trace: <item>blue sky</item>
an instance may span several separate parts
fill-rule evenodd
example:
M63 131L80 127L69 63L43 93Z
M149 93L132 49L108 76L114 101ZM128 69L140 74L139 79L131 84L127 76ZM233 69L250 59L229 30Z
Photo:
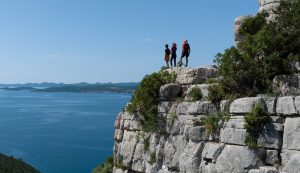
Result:
M258 10L258 4L256 0L162 0L25 0L0 0L0 83L53 82L63 82L67 83L80 82L121 82L140 81L144 75L159 70L164 64L164 43L178 42L179 48L186 37L189 41L191 48L190 65L194 67L212 64L213 59L216 53L220 52L234 44L233 30L234 18L241 15L255 14Z

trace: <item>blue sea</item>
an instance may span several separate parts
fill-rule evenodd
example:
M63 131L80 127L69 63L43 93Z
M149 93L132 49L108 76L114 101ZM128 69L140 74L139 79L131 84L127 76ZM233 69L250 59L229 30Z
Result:
M97 94L85 93L41 93L26 91L4 91L0 90L0 153L13 156L19 158L32 165L44 173L90 173L95 166L104 161L107 157L112 155L113 144L114 122L117 115L131 98L130 94L106 93Z

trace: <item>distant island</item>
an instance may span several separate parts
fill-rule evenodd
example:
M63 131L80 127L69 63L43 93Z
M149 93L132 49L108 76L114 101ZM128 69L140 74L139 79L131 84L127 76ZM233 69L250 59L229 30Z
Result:
M3 154L0 153L0 172L3 173L39 173L41 172L35 169L35 168L21 160L22 159L17 159L11 156L7 156Z
M47 83L31 84L33 83L25 84L0 84L0 89L4 90L17 91L25 90L35 92L65 92L86 93L101 93L105 92L126 93L133 93L139 84L137 83L131 82L133 83L97 83L93 84L85 83L65 84L61 83L58 84L54 83Z

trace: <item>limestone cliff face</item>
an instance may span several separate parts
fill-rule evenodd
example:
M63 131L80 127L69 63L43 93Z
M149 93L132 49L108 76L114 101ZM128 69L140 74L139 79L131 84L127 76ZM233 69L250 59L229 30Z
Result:
M177 79L175 84L170 84L161 87L160 93L161 97L161 101L158 108L160 117L165 120L165 134L149 133L143 132L142 128L139 123L139 116L130 114L126 111L119 114L115 124L115 137L114 156L117 162L114 172L119 173L127 172L168 173L182 172L185 173L240 173L244 172L255 173L279 172L296 173L300 172L300 113L300 96L294 96L272 97L262 96L247 98L240 98L231 102L227 100L222 101L219 105L215 105L208 101L197 101L195 102L185 101L187 98L186 93L194 87L199 87L205 96L208 93L207 88L209 84L201 84L208 78L212 78L217 76L217 69L210 67L193 69L187 68L175 68L171 71L177 72ZM258 139L259 150L251 150L244 142L247 135L247 131L244 127L244 115L252 111L255 104L260 104L271 117L271 121L266 124ZM210 134L207 129L201 122L202 118L209 116L218 110L231 114L229 121L220 121L219 128L215 133ZM183 101L178 101L177 97L182 97Z
M115 123L114 148L115 167L113 172L118 173L213 173L300 173L300 76L295 74L291 76L279 76L274 79L273 87L275 92L281 93L281 97L272 97L261 95L254 97L240 98L232 101L224 100L217 105L203 99L202 101L190 101L187 95L194 87L198 87L206 98L208 94L208 88L210 84L205 84L208 78L215 78L219 75L216 67L201 67L199 68L174 68L168 71L177 73L177 78L175 83L162 86L160 90L160 102L158 108L158 117L163 121L162 125L165 129L165 133L148 133L143 130L139 122L140 115L136 114L131 114L126 111L119 113ZM244 143L248 133L244 126L245 122L244 118L246 114L252 112L255 105L261 105L264 111L268 113L270 117L270 121L264 125L263 129L258 136L258 149L251 149ZM230 116L229 120L223 120L219 122L218 127L213 133L210 133L207 127L203 124L203 118L211 116L218 111L229 114ZM278 0L260 0L260 11L264 10L268 11L278 6ZM241 24L243 20L248 17L241 17L236 20L236 31ZM237 41L242 39L236 35Z

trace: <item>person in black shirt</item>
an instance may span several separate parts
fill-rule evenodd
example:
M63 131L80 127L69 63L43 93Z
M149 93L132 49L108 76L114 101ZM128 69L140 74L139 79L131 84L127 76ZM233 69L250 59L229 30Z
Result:
M176 43L174 43L172 44L171 53L171 59L170 64L171 62L171 68L173 66L172 62L174 61L174 67L176 67L176 60L177 56L176 51L177 51L177 47Z
M165 47L166 48L165 51L165 61L167 65L167 68L169 68L169 63L171 51L170 50L168 47L168 44L166 44Z

